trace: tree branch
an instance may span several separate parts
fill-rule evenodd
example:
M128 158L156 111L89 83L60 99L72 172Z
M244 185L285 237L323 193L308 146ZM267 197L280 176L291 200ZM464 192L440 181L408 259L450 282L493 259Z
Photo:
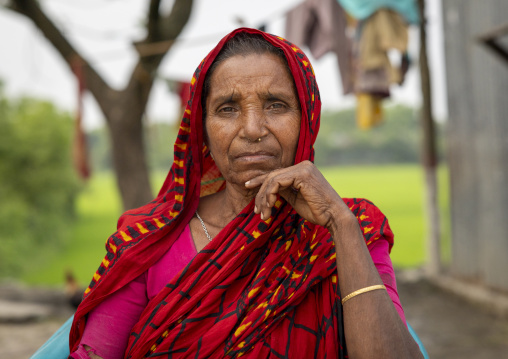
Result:
M48 40L63 58L75 75L76 73L76 66L81 66L81 70L86 84L86 88L90 91L107 117L105 102L107 97L116 92L104 80L91 65L70 43L63 34L41 9L37 1L31 0L11 0L6 7L11 10L23 15L29 18Z
M156 0L152 0L150 4L149 15L149 31L145 39L135 44L136 48L148 45L154 42L161 42L163 44L159 53L152 55L144 56L140 53L139 60L133 72L128 85L125 91L129 91L133 88L137 88L138 99L141 103L146 104L156 72L163 58L172 46L175 40L181 32L188 21L191 13L193 0L175 0L172 10L167 16L161 16L159 7L160 1ZM157 15L154 15L155 7L157 7Z

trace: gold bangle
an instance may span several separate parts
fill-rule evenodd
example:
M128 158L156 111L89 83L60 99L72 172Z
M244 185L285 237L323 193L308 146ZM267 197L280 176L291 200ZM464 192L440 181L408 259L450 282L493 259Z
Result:
M345 297L341 300L343 306L347 300L348 300L360 294L379 289L385 289L386 291L386 287L383 285L372 285L374 286L369 286L355 291L351 293Z

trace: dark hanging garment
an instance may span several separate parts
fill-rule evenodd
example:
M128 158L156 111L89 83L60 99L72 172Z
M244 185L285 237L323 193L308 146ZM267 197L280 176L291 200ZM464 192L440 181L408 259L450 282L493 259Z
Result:
M353 92L353 84L351 76L351 41L347 38L346 33L347 22L345 12L336 0L307 0L287 13L286 28L286 38L299 46L307 46L314 57L318 59L328 52L332 52L336 54L344 94Z

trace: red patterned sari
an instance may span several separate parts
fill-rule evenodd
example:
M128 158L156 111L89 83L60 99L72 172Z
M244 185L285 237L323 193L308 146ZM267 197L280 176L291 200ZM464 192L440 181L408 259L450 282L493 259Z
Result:
M224 357L275 358L347 358L344 340L339 286L336 269L336 255L333 241L328 231L301 218L283 198L279 198L272 210L271 217L263 221L253 211L253 201L208 244L147 306L131 333L125 358L220 358ZM284 39L252 29L238 29L226 36L200 64L192 79L191 95L174 148L174 162L162 188L155 200L140 208L126 212L119 220L118 229L106 242L107 254L96 273L75 316L70 338L71 353L77 348L86 324L86 315L107 297L147 270L168 250L195 213L200 197L222 190L225 184L203 140L201 96L205 74L226 41L240 32L260 33L267 41L283 50L293 77L301 107L302 119L295 163L314 158L313 146L319 127L321 102L312 67L304 52ZM368 244L384 236L392 244L392 233L383 214L367 200L344 200L357 217Z

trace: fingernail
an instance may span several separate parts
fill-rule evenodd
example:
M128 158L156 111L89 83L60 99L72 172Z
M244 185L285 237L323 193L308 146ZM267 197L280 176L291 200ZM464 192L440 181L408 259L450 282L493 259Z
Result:
M264 216L262 212L260 215L260 217L263 221L264 220Z
M246 181L248 182L245 182L245 186L248 186L250 183L250 181Z
M257 213L257 206L254 207L254 212Z
M267 203L266 203L268 208L270 208L270 205L268 201Z

